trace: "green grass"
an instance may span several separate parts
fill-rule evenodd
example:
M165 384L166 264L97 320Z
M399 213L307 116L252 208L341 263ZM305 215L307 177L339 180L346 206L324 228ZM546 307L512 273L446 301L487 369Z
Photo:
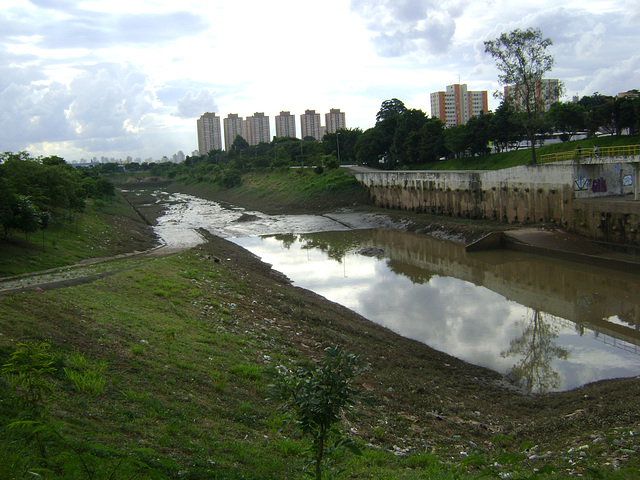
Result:
M0 478L19 478L25 471L46 472L46 478L141 478L296 479L304 477L308 444L286 422L274 403L265 400L269 379L264 375L266 354L274 365L301 361L281 330L255 315L238 300L238 291L246 291L246 283L224 264L207 261L211 254L196 249L142 264L132 264L132 269L91 283L69 288L2 298L0 309L0 363L5 363L18 341L37 340L50 342L58 370L51 380L54 391L47 401L49 422L40 435L46 440L46 459L26 432L6 427L21 414L16 398L0 378L0 434L5 441L0 444ZM401 446L368 447L368 438L355 438L364 453L361 457L339 454L329 472L345 471L331 478L355 478L465 480L473 478L536 478L571 478L561 473L536 474L522 448L510 436L496 436L492 446L471 444L453 438L450 445L439 445L438 455L427 450L402 451ZM583 478L634 478L635 470L612 477L584 474ZM179 304L155 293L159 287L182 299ZM233 305L224 319L218 313L221 305ZM380 446L385 437L383 425L375 435ZM349 414L351 425L357 426L357 417Z
M255 207L268 210L274 208L278 210L295 211L301 206L312 205L315 211L330 211L341 206L351 206L355 203L368 203L368 192L355 178L342 169L326 170L321 174L316 174L312 168L288 168L262 171L251 171L242 173L242 185L226 189L205 181L198 183L191 183L182 187L191 193L206 198L213 198L236 204Z
M142 220L120 196L113 202L97 202L88 204L85 212L60 212L54 217L51 227L27 236L18 232L13 232L7 237L0 237L0 277L22 274L28 272L53 268L72 264L84 259L110 256L130 251L132 246L130 233L125 230L119 230L112 224L112 220L117 217L125 219L128 224L142 224Z
M55 352L63 352L66 366L55 385L55 399L51 400L53 416L73 438L89 440L117 452L112 459L101 460L114 469L122 455L142 461L149 472L140 478L175 478L181 470L190 472L190 478L293 478L302 464L282 456L261 434L273 406L264 402L263 360L250 352L267 348L270 340L220 324L207 308L223 285L211 279L219 276L214 263L206 267L195 252L164 258L121 274L82 286L40 294L5 298L0 306L0 317L14 320L3 325L0 340L7 349L15 339L40 338L49 340ZM36 465L51 467L15 434L12 442L1 447L0 459L6 459L16 475L19 471L17 457L25 455ZM192 280L183 274L196 269L205 280L195 296ZM51 456L62 459L67 444L61 440L52 447ZM183 299L179 306L157 293L159 287ZM3 426L18 412L6 407L0 419ZM166 346L166 332L169 327L175 331L169 356ZM2 403L5 407L12 397L3 389ZM131 445L144 446L145 452L133 452ZM228 293L224 303L232 303L232 294ZM233 279L233 272L224 272L227 279ZM214 341L202 342L203 337Z
M143 260L121 259L120 272L97 281L68 288L0 298L0 365L7 362L17 343L30 340L49 342L56 372L50 379L53 391L46 401L46 418L35 427L9 428L10 423L25 417L16 396L0 376L0 479L40 477L53 479L72 478L305 479L307 441L299 437L273 402L265 401L270 379L263 373L268 366L293 365L309 360L286 336L290 333L255 313L250 298L252 285L224 262L212 262L212 253L203 246L179 254ZM534 445L518 443L508 435L495 436L490 443L474 445L458 437L435 444L427 431L423 448L404 450L402 445L386 444L386 419L395 424L409 421L391 408L385 415L370 413L379 423L370 437L355 436L363 456L338 455L328 478L352 478L465 480L475 478L548 479L574 478L577 472L584 478L638 479L636 454L629 450L630 466L619 470L599 463L599 450L566 452L548 460L530 460L523 450ZM283 192L313 183L312 192L326 191L332 177L316 178L312 172L274 172L265 180L249 177L265 189L276 181ZM615 451L633 445L632 439L614 431L608 440ZM358 410L346 414L344 427L358 429ZM570 461L583 466L582 471L565 469Z
M487 170L500 169L529 164L531 157L531 150L526 148L518 150L475 157L445 160L416 166L411 169L442 170ZM640 136L604 136L596 139L590 138L548 145L536 148L536 155L539 160L542 155L576 150L579 144L584 151L590 151L595 143L601 148L624 145L640 145Z

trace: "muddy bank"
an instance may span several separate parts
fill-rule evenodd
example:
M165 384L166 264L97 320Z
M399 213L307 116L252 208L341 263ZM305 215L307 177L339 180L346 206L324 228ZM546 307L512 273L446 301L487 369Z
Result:
M367 198L360 195L346 196L336 196L329 194L320 201L303 203L292 205L284 205L275 198L267 198L229 189L214 188L201 185L192 185L167 182L140 183L138 187L124 186L122 188L147 188L140 196L139 191L125 195L153 225L164 212L164 208L148 193L155 188L166 191L185 193L218 203L241 207L247 210L262 212L271 215L292 214L305 214L314 215L351 212L363 212L380 216L379 228L388 228L391 223L397 228L417 233L429 235L466 244L472 243L490 233L522 228L520 226L488 221L477 221L415 213L408 211L385 209L373 206Z
M562 463L572 448L599 442L612 432L625 429L634 430L640 417L635 398L640 392L640 382L636 379L623 379L599 382L568 392L540 395L529 395L516 390L505 378L493 371L469 364L415 341L409 340L367 320L359 315L312 292L293 286L252 254L232 243L206 233L207 243L197 247L229 264L248 284L252 294L242 301L257 315L277 315L286 329L297 332L290 339L302 353L316 359L326 346L339 345L365 358L371 366L361 384L373 400L373 406L364 410L353 427L373 444L385 447L392 445L411 451L431 450L459 455L458 451L469 448L470 443L492 449L496 436L509 435L516 443L531 441L555 463ZM602 455L613 461L618 456L616 444L602 446Z
M634 431L640 421L636 398L640 393L640 382L636 378L601 381L572 391L542 395L527 395L514 388L509 381L495 372L469 364L419 343L402 337L321 296L292 285L251 253L232 243L204 232L208 242L197 247L231 266L246 282L252 295L244 298L242 307L270 319L275 313L298 333L290 338L305 355L316 357L329 345L345 346L354 353L363 355L371 365L363 385L375 401L373 407L364 411L354 428L371 443L417 450L455 451L468 448L469 442L491 448L497 435L509 435L517 442L530 441L554 464L566 464L568 469L576 469L572 452L586 444L599 449L601 456L611 463L629 462L637 464L637 459L620 453L620 443L606 442L603 438L616 438L617 432ZM510 227L502 224L456 220L351 205L347 208L381 212L400 220L409 231L434 234L464 242ZM239 205L248 209L265 211L257 198ZM625 450L640 449L636 434L625 445ZM155 207L138 207L149 217L162 213ZM205 195L216 201L225 200L212 191ZM165 189L182 190L176 185L163 185ZM143 196L138 196L140 204L146 203ZM206 193L191 191L202 197Z

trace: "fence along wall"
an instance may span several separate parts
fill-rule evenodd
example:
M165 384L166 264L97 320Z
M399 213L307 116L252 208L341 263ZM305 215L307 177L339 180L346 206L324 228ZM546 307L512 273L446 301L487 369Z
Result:
M607 159L607 163L589 161L578 163L571 161L488 171L457 171L371 172L357 173L355 177L369 188L370 195L376 205L387 208L403 209L434 214L465 218L527 223L539 222L552 223L597 239L627 243L636 243L635 235L640 228L638 220L638 203L629 202L636 214L622 220L625 226L620 226L617 230L628 228L631 237L621 239L604 238L600 222L599 210L592 205L587 207L589 214L581 211L584 207L576 204L576 199L587 199L615 195L633 194L635 181L633 161L638 162L637 156L617 159Z

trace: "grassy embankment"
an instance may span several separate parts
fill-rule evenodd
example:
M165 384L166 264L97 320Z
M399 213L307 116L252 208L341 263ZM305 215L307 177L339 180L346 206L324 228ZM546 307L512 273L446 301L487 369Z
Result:
M512 151L469 158L453 159L420 165L419 169L448 170L471 170L500 169L529 164L531 157L530 149L525 148ZM541 155L570 151L575 151L577 147L581 146L583 153L588 154L593 151L593 145L597 144L599 148L640 144L640 136L603 136L596 139L590 138L547 145L536 148L536 153L539 163Z
M156 242L149 234L149 228L139 215L135 212L122 196L118 195L112 202L98 201L87 205L85 212L71 212L65 215L55 216L51 226L47 229L28 236L15 230L6 238L0 237L0 278L3 277L68 265L90 258L107 257L137 250L149 249Z
M428 348L396 337L346 314L345 310L285 284L265 266L219 241L172 256L151 258L129 270L77 287L0 298L0 363L5 364L19 341L47 341L50 345L55 372L46 378L53 390L43 397L43 428L12 428L7 425L29 412L3 382L0 391L0 478L20 478L34 472L48 478L304 479L306 441L284 423L285 415L266 399L269 380L263 373L269 366L291 366L317 358L325 345L340 344L358 353L369 347L371 368L363 380L374 405L346 413L341 428L351 432L364 453L361 457L337 455L345 474L336 478L468 479L509 473L512 478L561 478L593 468L593 478L636 478L635 457L613 476L614 465L604 466L625 451L634 453L633 425L604 423L599 431L579 413L565 419L565 412L581 411L582 393L571 400L557 399L564 412L558 414L542 401L502 391L486 383L487 397L479 398L474 386L485 373L441 355L429 358ZM538 425L523 438L507 420L525 406L533 415L528 421ZM556 416L563 427L546 433L534 414L550 419ZM429 373L434 369L450 379L459 375L458 388ZM493 403L509 410L504 418L492 411ZM533 470L560 473L548 477Z
M215 182L213 177L198 175L198 181L186 174L180 176L168 186L166 182L162 182L163 187L176 189L202 197L238 205L268 213L321 213L343 207L358 205L365 205L369 203L367 191L360 183L342 169L328 170L318 176L312 168L293 168L289 169L275 169L260 171L250 171L242 173L242 184L232 188L222 187ZM122 184L134 178L143 181L148 174L141 172L135 172L130 175L125 173L113 177L114 181L128 189L133 183Z
M284 425L284 414L264 399L270 382L263 374L268 366L306 362L318 356L324 346L340 343L358 352L368 343L380 351L366 359L373 364L365 380L374 406L356 409L345 416L342 429L351 431L364 452L363 457L337 457L345 473L338 478L378 478L469 479L484 473L485 478L568 478L579 473L585 478L637 478L633 415L621 404L619 422L604 422L598 432L583 411L609 407L593 391L589 395L605 406L580 406L586 395L554 396L561 413L541 399L532 399L490 388L485 398L470 388L486 373L466 366L459 388L443 383L462 368L461 362L442 356L426 361L427 348L399 339L350 316L344 324L338 323L349 313L285 284L248 255L240 258L221 241L170 256L139 259L130 268L94 282L63 289L0 298L0 364L7 362L19 341L48 341L56 371L46 379L54 389L43 398L45 428L9 428L9 423L28 413L3 378L0 383L0 479L29 477L33 471L45 478L96 478L283 479L304 478L306 440ZM258 189L277 190L268 186L280 177L282 191L300 189L299 198L320 205L320 194L294 185L292 177L276 174L271 180L248 176L238 191L250 198ZM89 214L77 231L93 232L89 238L116 245L129 231L130 223L104 222ZM93 251L86 249L87 237L81 236L64 245L57 241L54 255L73 261ZM508 421L523 407L531 412L530 422L541 422L524 436ZM500 400L511 410L502 418L491 406ZM60 261L48 259L45 247L41 265L28 264L36 270ZM409 359L401 376L395 364L402 357ZM265 193L261 201L274 206L278 203ZM389 347L394 358L380 355ZM331 195L325 206L336 204ZM515 423L526 425L525 415ZM539 411L544 420L532 418Z

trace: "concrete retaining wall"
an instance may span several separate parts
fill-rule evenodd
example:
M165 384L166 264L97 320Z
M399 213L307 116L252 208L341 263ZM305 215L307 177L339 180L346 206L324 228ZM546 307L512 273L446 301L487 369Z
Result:
M355 174L356 178L367 186L376 205L388 208L403 209L434 214L474 219L487 219L513 223L551 223L599 240L633 244L638 242L640 202L628 202L614 214L609 207L598 208L598 203L588 204L578 202L616 195L626 195L634 193L634 162L640 161L639 157L617 157L605 159L588 159L579 163L570 161L487 171L374 171ZM603 229L602 217L615 227Z

